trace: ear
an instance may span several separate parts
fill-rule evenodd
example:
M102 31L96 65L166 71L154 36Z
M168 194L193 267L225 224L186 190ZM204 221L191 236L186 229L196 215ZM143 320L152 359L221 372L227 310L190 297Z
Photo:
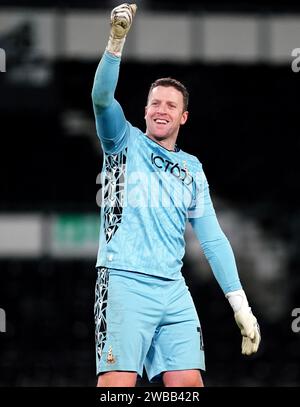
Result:
M188 118L189 113L188 111L184 111L182 114L181 120L180 123L181 125L185 124Z
M148 109L146 105L145 107L145 111L144 120L146 117Z

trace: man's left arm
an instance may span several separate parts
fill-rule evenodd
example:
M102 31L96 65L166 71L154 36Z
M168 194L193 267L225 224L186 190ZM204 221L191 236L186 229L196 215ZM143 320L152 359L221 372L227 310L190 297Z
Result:
M214 275L230 304L234 312L234 317L243 337L242 344L242 353L249 355L257 351L260 341L260 333L258 323L249 306L246 295L242 287L239 277L233 250L218 221L209 192L209 187L204 172L201 181L197 187L196 197L189 212L189 220L200 243L206 257L212 269Z

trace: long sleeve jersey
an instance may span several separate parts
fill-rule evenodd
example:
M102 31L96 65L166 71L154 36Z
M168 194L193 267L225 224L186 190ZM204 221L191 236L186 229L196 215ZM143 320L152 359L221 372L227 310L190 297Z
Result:
M105 51L96 72L92 93L92 98L96 123L96 128L104 154L103 167L101 175L101 213L99 247L96 266L144 273L173 280L182 278L181 271L185 249L184 231L188 220L191 224L215 276L224 293L240 289L241 287L234 256L230 243L219 225L210 195L208 183L199 159L177 148L173 151L168 150L148 137L145 133L133 126L126 120L122 108L114 96L119 74L120 58Z

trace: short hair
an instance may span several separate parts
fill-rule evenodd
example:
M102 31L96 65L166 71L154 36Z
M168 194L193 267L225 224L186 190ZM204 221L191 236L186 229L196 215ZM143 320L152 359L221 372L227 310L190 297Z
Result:
M188 108L189 97L189 93L186 87L182 83L175 79L170 77L165 77L167 78L162 78L155 80L156 81L151 84L148 94L148 99L146 100L149 100L150 93L151 93L153 89L159 86L169 87L173 87L183 94L183 100L184 110L185 112Z

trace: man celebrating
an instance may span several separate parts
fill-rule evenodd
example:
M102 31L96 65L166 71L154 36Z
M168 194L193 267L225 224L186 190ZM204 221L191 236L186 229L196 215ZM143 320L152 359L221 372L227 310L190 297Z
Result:
M151 85L145 110L146 133L132 126L126 119L120 105L114 98L123 47L137 9L135 4L122 4L112 10L109 41L96 72L92 94L97 131L104 153L103 174L103 202L101 210L100 243L97 262L98 274L96 285L95 318L96 328L96 352L98 387L135 386L138 375L142 376L144 365L150 381L161 377L165 386L203 386L200 370L205 368L203 340L200 322L192 299L181 272L184 249L184 235L186 220L190 221L219 284L233 309L235 319L242 333L242 353L249 355L257 351L260 341L259 328L240 282L232 249L218 222L210 196L208 184L200 162L196 157L182 151L176 144L180 127L188 120L188 92L183 84L173 78L160 78Z

